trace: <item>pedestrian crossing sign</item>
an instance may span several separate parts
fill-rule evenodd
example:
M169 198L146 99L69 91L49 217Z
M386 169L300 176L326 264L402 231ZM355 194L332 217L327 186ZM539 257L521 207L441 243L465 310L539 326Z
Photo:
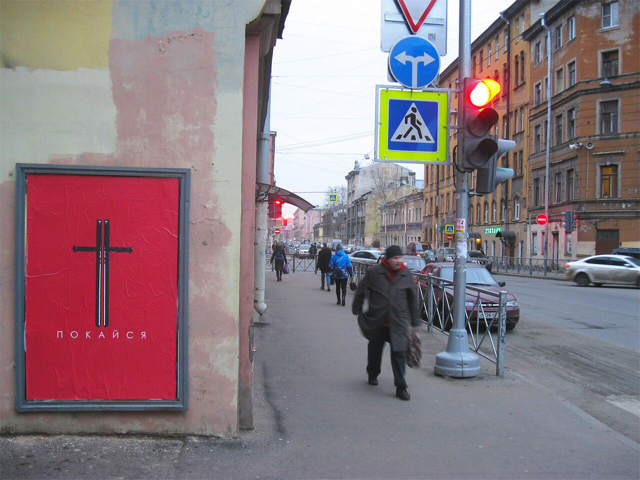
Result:
M378 99L375 161L382 162L411 163L443 163L447 161L448 145L447 122L449 107L449 96L447 90L432 89L428 91L406 90L391 89L378 86Z

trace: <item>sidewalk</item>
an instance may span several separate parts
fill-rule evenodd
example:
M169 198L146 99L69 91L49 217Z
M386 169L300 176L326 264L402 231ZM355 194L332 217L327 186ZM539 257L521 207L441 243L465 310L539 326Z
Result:
M423 332L423 368L407 372L411 402L403 402L396 398L387 348L378 387L366 385L366 344L348 307L336 306L335 293L319 290L320 276L305 272L286 275L283 281L276 283L274 274L267 272L267 311L255 329L255 431L241 433L238 439L93 437L7 437L0 439L3 478L381 478L634 479L640 475L639 447L550 392L529 383L516 372L507 372L503 379L493 375L494 365L481 358L482 375L464 380L438 377L433 374L435 355L446 347L446 337L439 332ZM353 293L347 293L349 306Z

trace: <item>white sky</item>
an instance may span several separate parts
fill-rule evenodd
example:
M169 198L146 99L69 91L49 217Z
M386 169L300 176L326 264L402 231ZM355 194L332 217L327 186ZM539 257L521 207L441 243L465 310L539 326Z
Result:
M323 205L326 200L324 193L329 186L346 185L345 175L352 169L356 160L365 165L372 163L363 159L367 154L373 159L375 112L375 84L390 84L386 75L388 55L380 50L380 25L381 9L380 0L293 0L285 25L283 39L278 40L274 52L272 76L271 130L277 132L276 144L275 171L277 185L294 192L316 205ZM472 40L481 34L515 0L472 0ZM441 58L441 71L458 56L458 14L459 0L448 0L448 55ZM405 165L417 172L417 179L423 179L423 165ZM285 204L284 213L290 215L296 208Z

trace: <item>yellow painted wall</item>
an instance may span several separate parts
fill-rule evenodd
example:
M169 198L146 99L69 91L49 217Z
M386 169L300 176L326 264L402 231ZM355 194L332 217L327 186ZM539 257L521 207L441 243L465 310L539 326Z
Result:
M108 69L108 55L112 21L111 16L112 4L111 0L0 0L0 67L5 68L26 67L32 69L47 69L60 71L75 70L79 67L102 69Z

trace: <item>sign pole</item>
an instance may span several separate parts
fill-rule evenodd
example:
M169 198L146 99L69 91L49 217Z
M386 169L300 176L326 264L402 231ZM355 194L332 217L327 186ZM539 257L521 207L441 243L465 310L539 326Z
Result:
M467 332L465 326L465 317L467 250L467 221L469 198L467 173L456 169L456 200L455 245L456 250L454 278L453 327L450 332L446 351L437 355L434 370L436 375L460 378L476 377L480 372L479 356L469 351ZM471 44L471 0L460 0L459 60L458 83L460 89L463 85L463 79L470 76ZM464 149L464 128L459 128L457 132L458 140L457 144L459 149L458 162L462 163L466 153ZM458 115L458 126L462 126L462 120L461 116L465 106L465 94L459 94Z

